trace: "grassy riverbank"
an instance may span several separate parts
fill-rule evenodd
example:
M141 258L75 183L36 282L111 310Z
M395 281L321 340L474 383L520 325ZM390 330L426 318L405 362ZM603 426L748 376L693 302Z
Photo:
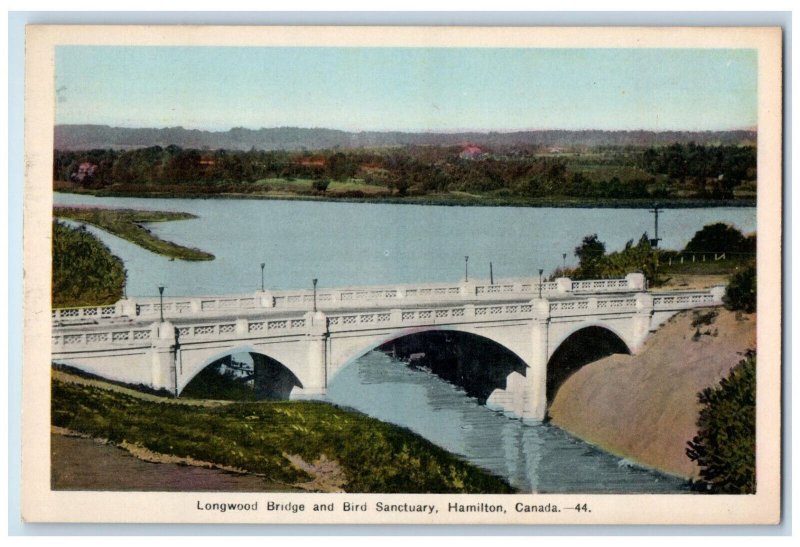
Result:
M697 434L697 421L701 407L697 394L707 387L717 385L742 358L747 350L756 347L756 315L719 309L682 312L668 322L651 337L637 355L613 355L585 366L566 380L557 393L549 411L554 424L606 450L653 468L694 480L699 477L699 467L686 456L687 443Z
M319 192L309 189L311 181L295 181L272 187L258 183L223 186L211 185L161 185L154 189L147 189L133 185L114 185L100 189L85 189L71 183L57 182L54 188L57 192L91 195L98 197L116 197L196 199L250 199L376 203L441 206L468 206L554 208L652 208L653 199L594 198L543 197L537 198L488 193L449 192L401 196L388 192L377 186L333 182L325 192ZM702 199L682 198L678 199L657 199L660 208L755 207L755 199Z
M215 255L193 248L186 247L158 238L142 224L149 223L191 219L196 217L188 213L84 207L66 207L56 206L53 213L55 217L68 219L96 226L115 235L138 245L152 252L162 255L183 260L196 261L213 260Z
M57 372L52 380L52 426L102 439L152 461L180 462L261 476L271 483L284 485L287 491L296 489L357 492L433 492L504 493L514 491L506 482L472 466L407 430L326 403L297 401L224 404L163 398L152 395L140 395L130 390Z

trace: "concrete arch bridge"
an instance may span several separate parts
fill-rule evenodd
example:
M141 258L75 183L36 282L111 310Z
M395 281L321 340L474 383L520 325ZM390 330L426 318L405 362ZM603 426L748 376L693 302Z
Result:
M588 332L600 333L635 354L650 334L674 314L688 308L720 305L724 288L659 293L647 291L642 274L629 274L625 279L577 281L564 278L542 284L525 279L489 283L432 284L279 292L260 291L250 295L156 299L125 299L112 306L52 310L52 362L65 364L114 380L166 389L177 395L206 367L231 353L248 352L277 361L297 379L291 387L292 398L321 396L340 369L360 356L392 340L430 331L460 332L490 340L516 355L524 364L524 370L509 373L504 386L496 388L487 401L520 418L536 421L546 417L548 367L555 354Z

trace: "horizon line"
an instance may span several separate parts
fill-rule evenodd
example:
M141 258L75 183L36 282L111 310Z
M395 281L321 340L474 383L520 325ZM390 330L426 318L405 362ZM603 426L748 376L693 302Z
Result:
M495 133L506 134L527 132L564 131L580 132L585 131L666 133L672 132L703 133L736 132L738 131L753 132L758 132L757 127L737 127L721 129L680 129L616 128L612 129L608 128L524 128L478 129L472 128L464 129L460 128L456 129L348 129L320 126L278 125L266 127L262 126L257 128L238 125L231 126L226 129L197 127L190 127L179 125L156 126L113 125L106 123L87 123L56 123L53 127L74 126L102 126L114 129L153 129L157 130L174 129L179 129L191 131L201 131L213 133L223 133L238 129L253 131L280 129L327 130L348 133L421 133L438 134L481 133L486 134Z

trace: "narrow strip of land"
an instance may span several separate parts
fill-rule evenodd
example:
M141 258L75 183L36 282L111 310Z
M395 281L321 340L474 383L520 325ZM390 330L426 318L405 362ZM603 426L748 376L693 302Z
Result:
M172 258L191 261L214 260L214 255L195 248L185 247L172 242L161 239L152 233L144 224L149 223L191 219L196 217L188 213L88 207L64 207L56 206L54 210L54 216L93 225L155 253Z

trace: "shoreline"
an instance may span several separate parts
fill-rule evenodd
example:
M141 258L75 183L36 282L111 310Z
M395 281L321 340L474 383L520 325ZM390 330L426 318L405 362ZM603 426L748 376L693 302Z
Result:
M208 261L216 259L214 255L196 248L191 248L163 239L152 233L147 224L198 218L190 213L147 210L138 210L126 208L98 207L83 205L75 206L53 205L53 216L55 220L66 220L90 225L134 244L150 252L173 259L189 261Z
M183 194L150 192L146 193L137 193L106 191L81 191L61 188L52 190L55 193L90 196L100 198L171 199L194 199L296 201L331 202L431 206L450 207L506 207L529 208L562 208L635 209L652 208L655 202L662 209L736 208L753 208L757 206L757 200L741 199L724 200L672 199L645 199L615 200L607 199L593 200L577 199L573 200L561 199L535 201L491 198L459 198L414 196L404 197L377 197L373 198L345 196L339 197L308 195L273 195L253 193L189 193Z

